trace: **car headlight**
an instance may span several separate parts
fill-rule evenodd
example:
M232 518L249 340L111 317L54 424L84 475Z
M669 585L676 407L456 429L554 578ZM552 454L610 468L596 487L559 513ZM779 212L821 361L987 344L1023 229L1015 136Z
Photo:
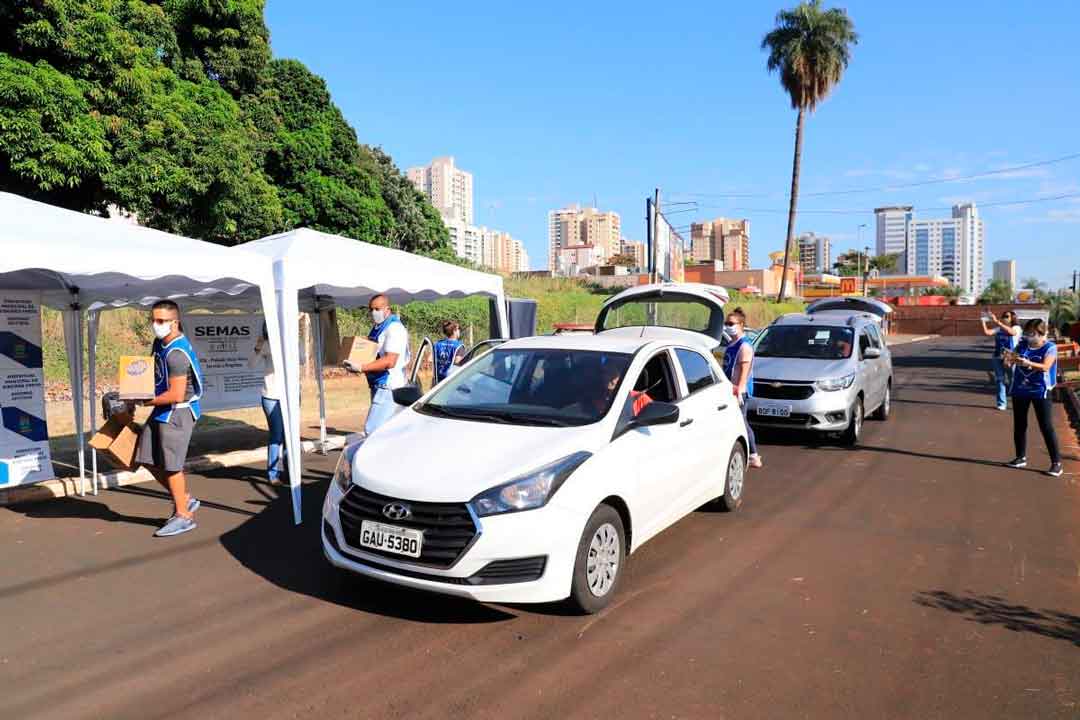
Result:
M820 380L815 383L816 387L824 391L835 391L850 388L854 381L856 376L855 372L841 377Z
M478 516L484 516L535 509L544 506L550 498L570 475L576 469L590 457L591 453L582 451L567 456L508 482L490 489L476 496L470 503Z
M362 441L346 446L339 457L334 472L333 481L343 493L348 491L352 483L352 476L353 460L356 453L363 443Z

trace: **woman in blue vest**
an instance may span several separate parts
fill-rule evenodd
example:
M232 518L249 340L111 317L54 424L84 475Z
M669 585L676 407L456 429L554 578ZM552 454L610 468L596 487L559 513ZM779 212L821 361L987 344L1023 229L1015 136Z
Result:
M1006 363L1013 368L1012 392L1014 415L1014 439L1017 458L1006 464L1010 467L1022 468L1027 466L1026 447L1026 437L1029 407L1034 408L1036 417L1050 456L1051 464L1047 474L1054 477L1062 476L1063 470L1058 443L1053 426L1051 391L1056 383L1057 350L1055 344L1049 341L1046 322L1040 319L1031 319L1024 325L1022 337L1014 352L1005 352Z
M753 393L753 374L752 369L754 354L752 345L745 335L745 314L740 307L736 307L727 317L723 333L729 342L724 353L723 370L732 384L735 397L741 408L744 419L749 447L749 466L757 468L762 467L762 461L757 451L756 438L747 416L747 396Z
M200 403L203 387L201 368L193 347L182 331L179 308L174 302L165 300L153 304L151 314L155 340L152 347L155 369L155 398L146 402L154 408L140 435L135 462L146 466L154 476L171 494L174 504L174 514L154 535L161 537L178 535L196 529L194 513L201 505L196 498L188 494L183 470L193 429L201 414Z
M405 368L409 359L408 334L399 317L391 311L389 300L385 295L378 294L369 301L369 308L372 324L368 339L377 344L376 359L357 368L346 360L345 366L349 371L365 374L371 393L371 403L364 427L365 434L369 435L394 416L396 410L392 391L405 385Z
M434 380L433 384L437 384L449 376L451 367L460 363L464 353L464 345L460 339L460 327L458 323L452 320L442 322L442 329L445 339L441 340L434 344Z
M1021 329L1017 322L1015 313L1010 310L1004 313L999 320L992 311L988 314L990 319L995 327L988 327L986 317L981 319L983 331L985 335L994 337L995 344L992 361L997 393L997 409L1001 411L1007 410L1007 396L1011 380L1011 374L1004 364L1004 357L1005 351L1014 351L1021 335Z

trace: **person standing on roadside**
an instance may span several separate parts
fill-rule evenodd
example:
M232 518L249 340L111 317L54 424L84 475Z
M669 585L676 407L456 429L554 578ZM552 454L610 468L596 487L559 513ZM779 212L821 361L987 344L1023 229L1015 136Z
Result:
M255 345L253 353L248 362L250 370L263 373L262 407L268 426L267 467L267 478L272 483L280 482L283 474L287 472L285 465L285 432L280 404L284 391L281 385L281 378L276 374L269 343L267 327L264 321L261 334Z
M199 400L203 391L202 371L194 349L183 333L179 308L173 301L163 300L152 305L151 316L155 338L152 348L155 370L155 397L145 402L154 408L140 435L135 462L145 466L170 493L174 504L174 513L154 535L160 538L177 535L196 529L194 514L200 505L199 500L187 493L184 469L192 431L201 413Z
M1051 391L1056 383L1057 350L1055 344L1049 341L1046 321L1039 319L1031 319L1024 325L1022 338L1014 351L1005 353L1006 363L1013 368L1012 390L1014 417L1014 438L1016 458L1008 463L1009 467L1022 468L1027 466L1026 447L1026 436L1029 406L1033 408L1051 460L1051 465L1046 474L1055 477L1062 476L1063 470L1058 443L1053 425Z
M997 408L1000 412L1007 410L1007 396L1011 385L1012 373L1005 367L1004 360L1005 351L1013 352L1016 348L1021 334L1021 328L1017 323L1015 311L1007 310L999 319L993 312L989 312L988 316L994 327L988 327L987 317L981 317L982 329L985 335L994 337L995 343L992 361L997 393L996 396Z
M405 368L409 359L408 332L398 316L391 311L389 300L385 295L380 294L371 298L369 306L372 328L367 339L377 344L376 359L357 367L346 361L345 368L352 372L365 374L371 391L371 402L364 428L365 434L369 435L393 416L395 409L392 391L405 385Z
M754 355L753 347L745 335L745 314L741 307L737 307L727 315L723 333L729 342L724 353L723 370L732 384L735 397L741 408L745 423L749 448L749 466L757 468L762 467L762 461L757 451L756 440L753 430L748 420L746 399L753 391L753 374L752 370Z
M437 384L448 377L453 366L460 364L463 357L465 348L460 339L460 326L456 321L447 320L442 323L441 329L445 337L434 344L433 350L434 360L434 373L433 384Z

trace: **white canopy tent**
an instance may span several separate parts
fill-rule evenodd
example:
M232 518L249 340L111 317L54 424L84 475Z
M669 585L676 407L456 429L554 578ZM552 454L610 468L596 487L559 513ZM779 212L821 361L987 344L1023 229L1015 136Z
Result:
M160 299L173 299L185 310L200 309L214 310L233 309L262 310L265 314L273 359L279 367L284 361L286 346L291 346L293 358L297 353L296 341L283 342L272 265L265 256L60 208L0 192L0 289L41 291L43 304L64 312L65 341L70 362L80 475L85 483L83 366L83 321L88 318L90 406L90 426L96 426L95 375L95 352L98 313L103 310L134 305L147 307ZM294 483L292 497L295 521L300 522L300 488ZM299 478L299 451L289 453L290 471ZM285 422L295 424L290 407L282 407ZM289 448L300 447L290 437ZM96 453L94 459L96 492Z
M234 251L259 253L272 261L281 332L297 326L300 312L316 313L334 306L349 308L365 306L374 294L386 294L394 305L413 301L483 295L495 298L501 337L509 336L502 277L472 270L406 252L307 229L298 229L238 246ZM284 369L286 399L282 401L289 449L300 446L299 380L299 346L290 342L285 348ZM313 322L316 366L320 405L320 440L326 442L325 396L322 378L322 349L321 324L316 316ZM300 465L298 453L289 453L289 468L294 488L299 481Z

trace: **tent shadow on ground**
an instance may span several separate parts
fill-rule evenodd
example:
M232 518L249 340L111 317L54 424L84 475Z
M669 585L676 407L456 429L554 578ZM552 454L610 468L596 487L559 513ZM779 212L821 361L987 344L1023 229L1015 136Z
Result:
M986 625L997 625L1015 632L1031 633L1045 637L1069 642L1080 648L1080 616L1058 611L1033 609L1027 606L1010 604L1004 598L994 595L959 595L943 590L916 593L913 598L914 603L926 607L948 611L964 616L968 621Z
M87 519L143 525L157 529L168 519L171 506L163 504L159 517L151 517L121 514L113 510L104 502L90 496L86 498L72 497L55 498L47 502L36 502L7 506L7 510L35 519Z
M329 480L306 482L303 497L303 525L293 526L292 509L287 488L271 485L271 491L277 495L259 512L221 536L221 545L247 569L283 589L358 611L412 621L435 624L474 624L498 622L513 619L515 615L493 607L463 599L423 592L371 580L336 569L324 558L321 542L321 508Z

